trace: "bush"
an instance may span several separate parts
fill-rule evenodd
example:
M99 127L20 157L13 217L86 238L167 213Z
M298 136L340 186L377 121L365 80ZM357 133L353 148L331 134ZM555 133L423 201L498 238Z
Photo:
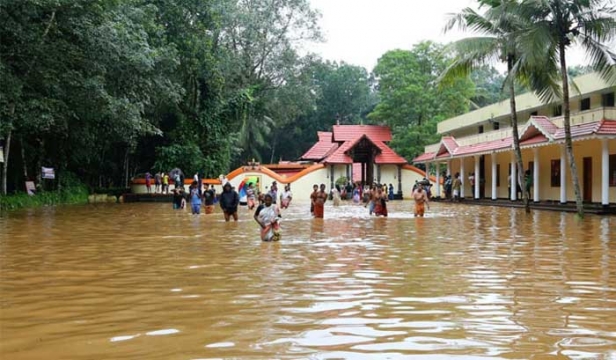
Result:
M87 188L83 185L75 185L68 187L63 187L59 190L55 191L39 191L36 195L31 196L26 193L17 193L13 195L5 196L0 197L0 210L2 211L13 210L23 208L31 208L45 206L64 204L70 204L87 203L88 195Z

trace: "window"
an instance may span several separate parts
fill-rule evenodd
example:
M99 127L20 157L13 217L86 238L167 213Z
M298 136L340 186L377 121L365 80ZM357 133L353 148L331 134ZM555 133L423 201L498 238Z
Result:
M500 126L499 122L493 122L493 130L499 130Z
M560 181L560 159L556 160L551 160L551 187L559 187L561 186Z
M500 187L500 164L497 164L496 167L496 186L499 187Z
M478 133L480 134L484 132L484 126L482 125L481 124L478 128Z
M538 111L535 111L531 113L531 116L538 116Z
M556 105L558 106L554 106L553 111L553 116L561 116L562 114L562 105Z
M588 110L590 109L591 101L590 103L590 98L585 98L580 101L580 109L581 111Z
M603 94L602 97L602 106L607 107L614 107L615 105L615 93L613 92L611 93Z
M608 166L609 172L609 186L614 187L616 187L616 154L612 154L610 155L609 156L609 168Z

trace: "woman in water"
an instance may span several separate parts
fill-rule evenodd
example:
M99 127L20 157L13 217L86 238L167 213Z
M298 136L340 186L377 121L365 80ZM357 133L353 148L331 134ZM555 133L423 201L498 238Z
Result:
M249 183L248 189L246 191L248 209L252 210L254 207L256 203L256 196L254 187L253 183Z
M288 208L292 199L292 195L289 184L286 184L284 190L280 196L281 204L281 208L284 209Z
M280 227L279 223L280 213L278 207L274 204L272 204L272 197L269 193L264 196L264 203L258 206L254 216L255 221L261 226L261 237L262 241L276 241L280 240Z

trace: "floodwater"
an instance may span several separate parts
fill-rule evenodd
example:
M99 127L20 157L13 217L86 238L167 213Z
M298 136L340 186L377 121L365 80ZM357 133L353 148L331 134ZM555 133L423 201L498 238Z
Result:
M283 239L278 243L261 243L257 225L247 210L242 210L239 223L224 223L221 214L191 216L188 211L173 211L170 204L111 204L61 207L13 212L0 217L0 359L14 359L451 359L616 359L616 217L589 216L579 224L571 214L537 211L528 216L520 209L483 207L455 204L434 204L426 219L411 217L412 202L391 202L389 219L369 217L363 207L347 205L336 208L326 205L325 220L309 218L307 203L294 202L283 214Z

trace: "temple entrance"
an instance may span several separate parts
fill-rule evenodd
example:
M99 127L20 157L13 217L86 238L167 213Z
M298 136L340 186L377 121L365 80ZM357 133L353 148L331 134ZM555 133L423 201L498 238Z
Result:
M354 163L361 163L361 183L365 185L372 185L376 180L374 170L375 157L380 153L380 149L372 142L368 138L364 136L349 150L348 154L352 159Z

